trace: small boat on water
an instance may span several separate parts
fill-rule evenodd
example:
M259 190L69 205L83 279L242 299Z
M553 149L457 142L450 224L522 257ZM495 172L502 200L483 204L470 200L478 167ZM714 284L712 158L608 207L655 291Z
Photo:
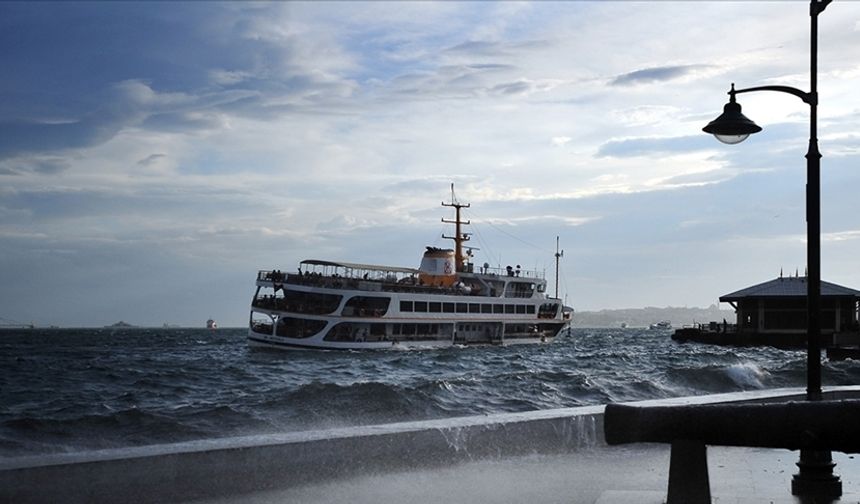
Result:
M217 323L211 318L206 321L206 328L210 330L214 330L217 329Z
M649 329L656 330L671 330L672 326L670 321L664 321L666 320L651 324L650 323Z
M250 346L278 349L381 349L462 345L502 345L551 342L572 319L573 310L564 306L560 299L546 296L547 283L543 273L525 270L520 267L492 268L486 263L476 268L470 261L472 251L463 245L470 237L461 228L470 223L461 219L461 209L471 206L457 202L452 189L452 201L441 205L454 208L456 219L442 221L456 225L454 237L445 237L454 241L454 249L427 248L418 269L309 259L301 261L298 272L288 273L277 270L259 270L256 280L256 291L252 300L248 338Z

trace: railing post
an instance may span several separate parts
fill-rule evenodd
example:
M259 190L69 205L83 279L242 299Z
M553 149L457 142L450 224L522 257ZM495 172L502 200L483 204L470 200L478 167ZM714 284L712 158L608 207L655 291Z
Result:
M702 441L688 440L676 440L671 443L669 482L666 504L711 504L711 497L707 461L706 446Z

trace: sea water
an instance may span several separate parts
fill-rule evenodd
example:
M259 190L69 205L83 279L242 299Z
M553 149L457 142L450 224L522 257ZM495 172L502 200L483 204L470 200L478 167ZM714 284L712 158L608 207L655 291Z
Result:
M418 350L273 352L248 349L245 329L30 329L0 331L0 458L225 437L576 406L626 401L785 387L804 386L806 351L769 348L740 348L673 342L670 332L632 329L572 329L550 344L497 347L460 347ZM824 385L860 384L860 362L842 361L823 364Z

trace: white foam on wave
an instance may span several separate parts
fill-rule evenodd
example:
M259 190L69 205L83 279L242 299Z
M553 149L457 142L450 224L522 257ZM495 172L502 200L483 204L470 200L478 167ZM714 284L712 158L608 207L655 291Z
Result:
M726 373L731 380L736 384L745 388L751 388L760 389L764 388L762 380L768 377L769 373L753 363L741 363L732 365L726 368Z

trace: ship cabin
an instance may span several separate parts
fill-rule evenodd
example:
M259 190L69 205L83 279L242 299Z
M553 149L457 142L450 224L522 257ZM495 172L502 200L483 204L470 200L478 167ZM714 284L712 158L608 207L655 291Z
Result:
M801 347L806 345L807 321L807 278L803 276L781 277L721 296L719 300L730 304L737 314L737 336L750 343L760 343L781 346ZM821 331L824 345L828 346L838 342L840 337L847 337L858 332L858 303L860 299L860 291L828 282L821 281Z

